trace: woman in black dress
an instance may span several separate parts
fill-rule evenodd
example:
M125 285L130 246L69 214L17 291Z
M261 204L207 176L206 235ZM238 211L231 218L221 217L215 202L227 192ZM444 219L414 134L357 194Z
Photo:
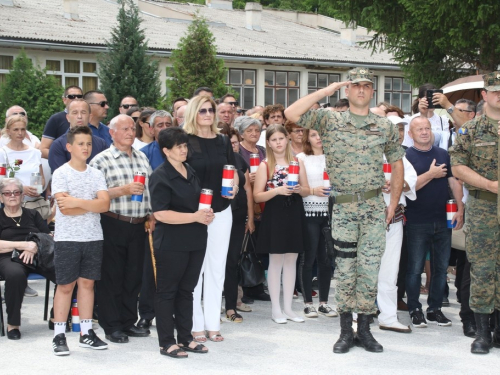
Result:
M304 319L296 315L292 310L293 294L296 276L296 263L298 254L303 252L303 221L305 216L301 194L307 195L310 189L302 189L299 184L292 186L287 186L289 165L293 158L287 137L288 133L282 125L272 125L267 128L266 135L266 148L267 158L259 165L254 186L254 199L256 203L267 202L263 213L257 245L257 252L269 253L268 285L272 306L272 320L280 324L286 323L288 319L295 322L304 322ZM283 272L283 311L280 305L280 280Z
M215 219L211 209L198 210L201 187L193 169L186 162L188 137L181 128L168 128L160 132L158 141L160 148L166 156L166 161L151 174L149 185L153 212L157 222L154 234L154 247L157 275L157 287L155 299L156 320L161 354L176 358L187 358L186 350L195 353L205 353L209 350L204 346L193 341L191 334L193 303L193 292L198 280L205 255L207 239L207 226ZM174 336L174 320L177 333L177 342Z

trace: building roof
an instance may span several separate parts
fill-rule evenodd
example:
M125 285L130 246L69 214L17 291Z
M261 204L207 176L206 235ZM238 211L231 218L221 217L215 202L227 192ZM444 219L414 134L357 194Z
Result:
M143 11L141 15L149 48L154 51L170 51L175 49L181 37L185 35L189 22L180 18L189 19L197 10L208 20L210 29L215 37L218 54L224 55L331 62L349 62L369 64L397 65L389 53L374 53L358 45L352 46L341 43L338 33L306 25L281 17L274 12L262 11L261 23L262 31L250 30L246 28L246 15L244 10L226 10L200 5L169 2L162 3L140 0L139 4L166 8L170 12L177 13L180 17L160 17ZM78 12L80 20L72 20L64 17L63 0L15 0L16 7L0 5L0 39L93 46L104 46L112 28L117 22L118 5L110 0L78 0ZM366 38L358 36L358 41Z

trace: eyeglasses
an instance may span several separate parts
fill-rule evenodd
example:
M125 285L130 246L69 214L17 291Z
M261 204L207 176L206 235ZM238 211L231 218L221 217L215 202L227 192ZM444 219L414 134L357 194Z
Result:
M209 109L203 108L198 111L200 115L206 115L208 111L209 114L214 114L214 109L212 108L207 108Z
M11 116L18 115L24 117L26 117L26 112L15 112L10 115Z
M129 109L131 107L135 107L133 106L137 107L139 105L137 104L123 104L118 107L120 107L125 109Z
M67 94L69 95L65 95L65 98L72 100L77 99L75 98L82 99L83 97L83 95L79 94L71 95L73 94Z
M234 106L238 106L239 104L239 102L237 101L233 101L231 102L226 102L226 103L231 105Z
M292 132L296 134L301 133L305 132L304 131L304 129L296 129L292 131Z
M469 110L466 110L457 108L460 112L472 113L476 111Z
M88 104L93 104L98 105L104 108L107 104L108 106L108 101L103 101L95 103L90 103Z
M14 196L16 196L17 197L21 195L22 193L23 192L17 190L15 191L8 191L0 193L5 197Z
M242 113L245 111L242 109L237 109L236 112L238 113Z

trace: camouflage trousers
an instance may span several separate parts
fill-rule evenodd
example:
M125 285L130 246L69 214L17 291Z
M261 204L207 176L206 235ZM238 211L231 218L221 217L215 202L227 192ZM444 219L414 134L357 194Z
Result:
M332 236L335 241L335 247L338 253L336 260L336 272L337 276L336 293L336 300L339 313L346 313L355 312L363 314L374 314L377 310L375 303L377 295L377 281L381 260L386 244L385 204L382 195L363 202L357 203L334 204L332 212Z
M468 260L471 265L470 307L475 313L488 314L492 313L494 309L500 309L500 240L499 225L497 219L497 203L479 199L469 196L467 201L465 219L466 226L464 231L466 231L466 251Z

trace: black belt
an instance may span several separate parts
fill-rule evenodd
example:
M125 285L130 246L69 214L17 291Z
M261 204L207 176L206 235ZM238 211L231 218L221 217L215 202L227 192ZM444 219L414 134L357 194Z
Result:
M109 211L107 212L103 212L102 214L113 218L122 221L132 224L139 224L143 223L147 220L147 216L136 218L118 214Z

